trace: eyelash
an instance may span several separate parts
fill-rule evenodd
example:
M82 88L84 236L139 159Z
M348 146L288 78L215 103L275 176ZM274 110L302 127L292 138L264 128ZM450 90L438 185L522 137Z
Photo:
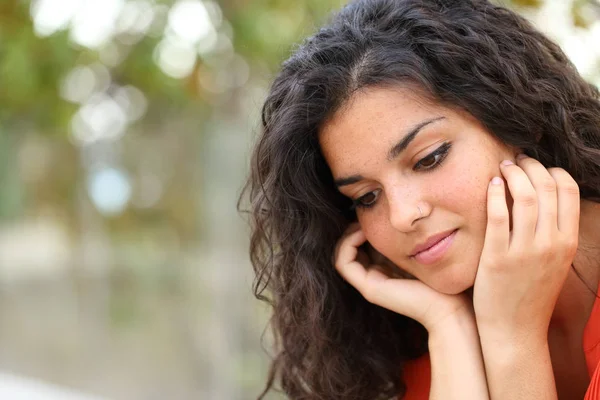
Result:
M452 145L448 142L445 142L435 150L417 162L413 168L414 171L421 171L426 173L434 170L441 166L447 156ZM374 206L378 198L379 193L382 189L378 189L370 192L362 196L357 199L352 200L351 210L354 210L358 208L364 209L368 209ZM439 157L436 162L432 166L428 167L422 167L423 161L432 158L435 160L438 155ZM362 202L366 197L371 195L376 194L375 199L371 203L367 204Z

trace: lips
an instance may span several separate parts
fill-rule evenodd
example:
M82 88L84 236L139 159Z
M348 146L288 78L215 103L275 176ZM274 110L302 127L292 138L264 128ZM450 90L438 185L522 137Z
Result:
M423 243L416 246L411 253L411 257L413 257L419 253L424 251L430 248L456 231L456 229L446 231L431 236Z

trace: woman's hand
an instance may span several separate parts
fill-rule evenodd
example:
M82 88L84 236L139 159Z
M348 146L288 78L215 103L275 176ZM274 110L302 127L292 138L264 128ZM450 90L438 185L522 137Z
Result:
M525 156L517 160L517 164L501 164L501 170L513 199L511 231L504 181L500 180L500 185L489 184L487 209L488 219L485 240L474 286L473 301L478 327L493 330L496 334L514 338L533 335L539 338L546 338L549 322L557 299L566 278L577 248L578 240L580 203L578 185L567 172L559 168L547 169L535 159Z
M428 344L430 352L431 371L430 400L485 400L489 399L483 360L471 300L466 294L450 295L440 293L415 279L393 278L394 270L386 269L384 265L373 264L374 255L370 256L359 247L367 241L359 224L352 224L338 242L334 255L334 263L340 274L364 296L367 301L411 318L421 323L429 332ZM411 382L408 382L410 395Z
M513 200L511 229L504 182L489 186L487 207L488 219L485 240L474 286L473 302L490 396L493 400L544 399L557 399L557 394L547 338L550 319L577 249L578 241L580 200L578 186L567 172L558 168L547 169L534 158L518 157L517 164L503 163L501 170Z
M466 294L450 295L440 293L415 279L405 279L394 277L393 273L383 265L374 263L371 257L359 247L366 243L366 238L358 223L354 223L349 226L338 242L334 254L334 265L341 276L361 293L367 301L411 318L421 323L431 334L433 330L440 328L446 322L452 322L453 317L463 318L467 316L474 318L471 301Z

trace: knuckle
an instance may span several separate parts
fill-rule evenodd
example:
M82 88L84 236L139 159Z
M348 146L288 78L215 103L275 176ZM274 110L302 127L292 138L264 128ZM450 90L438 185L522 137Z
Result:
M550 241L543 241L537 245L535 251L539 256L551 258L551 256L555 253L556 249Z
M576 182L570 182L562 185L561 186L561 190L566 193L570 195L577 196L579 196L580 190L579 192L579 187Z
M552 193L556 192L557 188L557 184L555 180L550 177L548 177L541 182L540 187L542 191L548 193Z
M536 196L535 195L530 193L525 193L527 194L521 194L516 196L515 198L515 202L527 207L532 207L536 205L537 205L538 201Z
M498 213L489 213L488 216L488 222L490 225L497 226L501 226L505 225L508 221L508 217L504 214Z
M575 193L579 194L579 187L577 183L573 178L567 171L562 168L554 167L547 170L551 174L555 181L559 190L562 190L567 192L575 194Z

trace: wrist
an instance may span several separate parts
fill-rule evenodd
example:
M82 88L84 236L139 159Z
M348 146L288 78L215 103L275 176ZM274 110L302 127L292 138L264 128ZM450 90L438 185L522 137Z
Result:
M453 329L467 326L476 325L476 318L471 299L462 296L458 296L443 307L437 307L427 312L421 322L427 330L430 336L434 334L442 333L449 328Z
M482 343L486 343L503 348L509 349L514 347L527 346L539 347L540 346L547 345L547 329L532 329L518 328L512 329L505 326L501 327L482 324L477 321L477 327Z
M556 399L556 388L554 380L553 370L547 338L541 338L537 335L529 335L507 336L503 334L484 334L480 339L481 348L485 366L488 387L492 398L529 399Z
M520 332L514 332L510 333L504 332L483 332L479 331L480 341L485 358L494 359L499 364L508 366L513 365L517 360L530 359L545 359L549 357L549 348L547 335L541 335L531 332L526 333Z
M477 325L474 316L469 313L456 313L437 323L428 329L429 337L428 342L430 350L437 347L456 344L457 340L478 341Z

